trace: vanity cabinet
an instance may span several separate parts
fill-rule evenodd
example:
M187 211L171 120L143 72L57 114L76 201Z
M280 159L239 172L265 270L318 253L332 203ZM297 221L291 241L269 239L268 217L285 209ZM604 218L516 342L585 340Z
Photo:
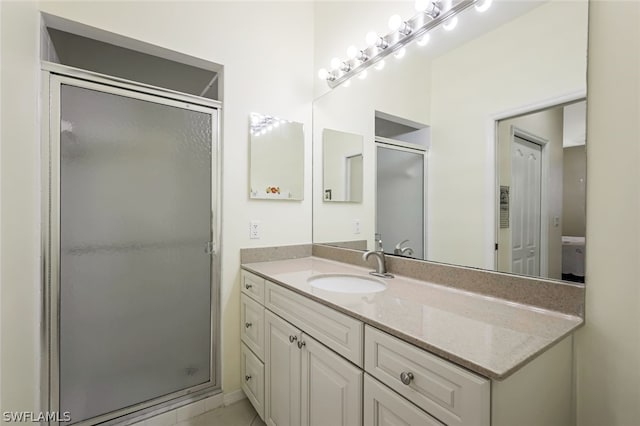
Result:
M450 426L476 425L483 426L490 426L490 394L491 382L487 379L472 373L388 334L369 326L365 326L365 371L405 398Z
M339 426L362 426L363 380L362 362L363 346L363 323L274 284L246 271L241 272L242 293L241 298L242 388L267 425L288 426L328 424ZM264 297L263 305L256 302L260 297ZM262 332L256 328L257 323L262 325Z
M572 405L572 337L563 339L503 381L492 380L470 371L396 337L284 287L243 270L241 304L242 326L242 388L266 424L273 426L321 425L344 426L421 425L434 426L564 426L574 423ZM516 356L506 352L504 356Z
M364 380L364 424L368 426L398 426L402 425L411 426L445 426L443 424L396 393L389 388L367 374Z
M271 312L267 310L265 315L266 333L265 360L265 386L266 393L265 422L269 425L305 426L309 425L328 424L339 426L361 425L362 387L363 375L362 371L314 339Z

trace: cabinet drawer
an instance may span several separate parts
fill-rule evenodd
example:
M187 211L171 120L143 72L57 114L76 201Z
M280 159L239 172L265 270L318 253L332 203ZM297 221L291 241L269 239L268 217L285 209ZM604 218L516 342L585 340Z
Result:
M265 306L300 329L358 366L363 367L363 323L350 317L268 281L265 281Z
M365 374L364 383L364 424L368 426L393 426L397 425L416 426L446 426L420 409L367 374Z
M451 363L374 328L367 326L365 330L365 370L373 376L447 425L469 426L473 425L486 426L490 425L490 381L467 371ZM412 374L412 378L407 385L400 380L403 373Z
M264 292L265 280L262 278L250 272L241 269L241 291L249 296L261 304L264 304Z
M250 401L261 418L264 419L264 365L251 351L245 344L241 344L241 372L242 388Z
M262 361L264 358L264 307L253 300L244 294L241 294L241 339Z

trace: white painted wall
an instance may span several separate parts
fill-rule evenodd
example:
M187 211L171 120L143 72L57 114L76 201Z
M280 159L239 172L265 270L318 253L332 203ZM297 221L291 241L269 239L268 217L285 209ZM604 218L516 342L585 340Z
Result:
M0 327L1 344L0 349L2 380L0 388L2 396L1 410L36 410L38 397L39 362L40 262L40 175L38 109L38 61L39 23L35 4L2 2L0 23L2 60L2 74L0 78L1 101L0 192L2 210L1 219L0 297L2 304L1 308Z
M552 1L434 60L432 74L432 142L429 166L429 260L480 267L493 268L493 261L487 264L486 253L493 249L494 233L485 231L494 229L494 212L486 203L493 203L494 196L487 193L487 186L493 187L493 142L487 143L487 129L493 125L491 117L500 113L571 93L585 90L587 2ZM496 68L495 63L506 64Z
M640 301L639 263L640 259L640 119L640 3L623 1L593 1L590 5L589 24L590 28L589 43L587 145L587 229L588 249L586 263L586 324L577 334L577 423L581 426L598 426L607 425L626 426L637 425L640 418Z
M260 201L248 199L248 115L253 111L269 113L303 123L307 129L311 129L311 102L313 94L313 7L311 3L269 2L35 2L2 2L2 144L1 148L2 222L1 298L2 302L2 410L35 410L37 405L39 360L40 262L40 227L39 86L39 10L101 29L224 65L223 156L223 244L222 263L223 385L226 393L240 388L239 365L239 248L244 247L307 243L311 241L311 133L305 134L305 200L300 202ZM262 222L262 240L248 240L248 224L253 218Z

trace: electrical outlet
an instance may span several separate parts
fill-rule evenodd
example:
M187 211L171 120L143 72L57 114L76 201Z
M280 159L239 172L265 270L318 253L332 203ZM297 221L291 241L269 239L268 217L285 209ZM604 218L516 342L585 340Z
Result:
M353 227L354 233L355 234L360 234L361 232L361 226L360 219L355 219L353 224L354 228Z
M250 221L249 228L249 235L250 239L260 239L261 231L260 221L252 220L254 221Z

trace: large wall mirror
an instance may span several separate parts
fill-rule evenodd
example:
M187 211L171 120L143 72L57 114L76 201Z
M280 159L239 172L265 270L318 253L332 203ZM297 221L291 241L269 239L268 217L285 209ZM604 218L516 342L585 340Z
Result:
M252 113L250 117L250 184L249 197L255 199L302 200L304 195L304 139L303 124L264 114Z
M364 249L383 249L386 254L574 282L584 282L586 154L586 70L588 3L584 1L494 1L490 9L481 14L471 6L459 15L459 24L452 32L436 27L425 47L412 42L401 60L388 55L383 70L369 69L366 79L352 78L350 86L323 90L313 104L314 175L313 242ZM327 128L362 135L362 198L360 203L326 203L322 175L322 140ZM337 5L319 5L321 16L335 14Z

